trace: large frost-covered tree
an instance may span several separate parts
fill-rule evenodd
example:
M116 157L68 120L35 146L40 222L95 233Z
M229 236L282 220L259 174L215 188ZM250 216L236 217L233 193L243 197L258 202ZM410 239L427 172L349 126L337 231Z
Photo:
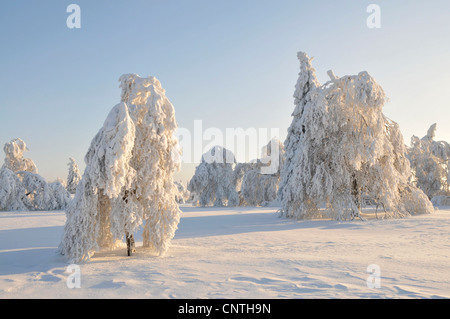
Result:
M73 158L69 158L69 164L68 162L69 170L67 180L67 184L66 188L71 194L75 194L76 190L78 184L81 179L81 175L77 164Z
M287 217L310 218L318 214L327 214L331 217L340 220L360 216L363 197L368 197L384 208L387 216L401 216L434 211L431 203L422 191L409 183L411 171L401 133L397 124L386 117L381 111L386 99L384 91L367 72L361 72L357 75L338 78L329 70L331 81L319 86L310 58L301 51L298 55L300 62L300 72L295 91L295 107L285 143L286 159L282 169L279 193L282 203L282 214Z
M4 149L6 155L5 162L0 170L0 210L9 210L13 211L18 210L24 211L29 210L58 210L65 209L70 201L70 195L63 186L59 182L47 183L45 179L37 173L37 168L32 160L23 157L23 153L28 150L24 141L19 138L17 138L5 144Z
M202 156L201 163L196 167L195 172L188 185L188 190L197 195L199 201L199 205L203 207L210 205L219 206L237 206L239 203L239 197L236 190L235 179L233 168L236 162L234 155L231 151L219 146L215 146Z
M444 141L435 141L436 124L432 124L428 130L426 135L421 139L414 135L411 139L411 146L408 150L408 155L414 175L414 182L431 200L434 196L445 195L450 195L450 144Z
M276 200L277 196L280 174L280 168L284 160L284 149L283 144L279 139L274 138L264 147L263 147L261 159L257 160L252 169L248 170L244 175L240 191L242 199L242 204L254 206L262 206L266 205L270 202Z
M125 236L129 255L134 249L133 233L143 224L143 246L152 248L161 255L167 250L179 223L180 211L175 199L177 192L173 179L174 172L179 169L179 160L180 152L177 139L174 135L177 126L174 109L159 81L154 77L142 78L134 74L127 74L120 77L122 92L121 102L111 110L102 127L94 138L85 157L86 167L72 203L66 211L67 219L60 249L73 263L89 259L100 248L113 249Z

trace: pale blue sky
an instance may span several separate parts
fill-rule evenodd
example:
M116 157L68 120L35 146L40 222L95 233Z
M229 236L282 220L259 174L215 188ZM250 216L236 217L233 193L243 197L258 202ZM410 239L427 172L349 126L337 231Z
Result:
M413 134L423 137L431 124L437 123L437 139L450 141L450 0L412 1L379 0L367 1L236 0L82 1L19 1L2 1L0 9L0 145L16 137L22 138L31 150L26 155L34 160L41 175L50 180L67 177L68 158L73 157L84 170L84 156L93 137L101 126L109 111L120 99L119 76L124 73L136 73L142 76L154 75L160 80L175 108L178 125L192 130L194 120L203 120L203 128L280 128L282 141L291 120L294 87L298 73L297 51L304 51L315 58L313 63L321 83L327 80L326 70L332 69L339 76L367 70L384 89L390 100L383 112L399 124L408 145ZM381 7L381 29L369 29L366 25L367 7L372 2ZM81 6L81 29L68 29L66 8L71 2Z

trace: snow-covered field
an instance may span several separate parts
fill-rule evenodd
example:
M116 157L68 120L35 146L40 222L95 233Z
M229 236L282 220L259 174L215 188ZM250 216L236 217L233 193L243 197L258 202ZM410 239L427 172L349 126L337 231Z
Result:
M158 257L140 247L141 235L137 234L137 253L130 257L126 256L126 248L95 254L89 262L80 265L80 288L67 288L67 262L57 251L66 217L63 211L49 212L0 212L0 298L272 298L450 298L450 207L442 207L433 214L399 219L382 220L373 219L344 222L325 220L301 221L279 218L275 208L199 208L183 206L181 221L171 247L164 257ZM369 288L366 280L370 275L366 268L374 263L379 266L379 288Z

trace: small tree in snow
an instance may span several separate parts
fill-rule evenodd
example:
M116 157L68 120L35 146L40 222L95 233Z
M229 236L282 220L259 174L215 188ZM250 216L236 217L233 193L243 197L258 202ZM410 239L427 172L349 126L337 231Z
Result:
M219 146L215 146L203 155L201 163L196 167L194 175L191 179L188 186L189 191L198 195L199 205L203 207L208 205L221 206L237 206L239 203L239 197L236 189L233 167L235 164L235 158L232 152Z
M246 172L243 178L241 189L241 196L244 204L255 206L262 206L266 205L270 202L276 200L280 175L280 168L284 160L284 150L283 143L277 139L273 139L263 148L261 159L258 159L254 167Z
M37 169L35 163L31 159L23 157L24 152L29 151L25 143L21 138L17 138L12 140L4 145L5 159L4 166L14 172L21 171L27 171L33 173L37 173Z
M428 130L427 134L421 139L416 136L411 137L411 146L408 151L408 155L414 174L414 181L417 186L424 191L427 196L431 199L435 196L442 195L450 195L450 144L444 141L436 141L434 140L436 128L436 124L433 124Z
M173 179L173 174L179 167L179 154L178 142L174 134L177 126L174 109L159 81L154 77L141 78L133 73L121 76L122 102L111 110L102 127L94 138L85 157L86 167L73 201L67 210L67 220L60 249L73 262L86 260L96 251L102 247L111 249L126 236L129 255L135 247L132 235L140 226L144 224L143 245L154 249L160 254L164 253L168 248L177 228L180 216L180 211L175 199L177 192Z
M67 185L66 187L70 194L75 194L76 190L78 184L81 179L81 175L78 166L72 156L69 160L68 167L69 165L69 171L67 179Z
M294 96L295 102L294 117L285 142L286 160L281 172L280 195L282 202L282 214L288 217L309 218L321 212L320 207L324 204L330 216L336 219L349 219L360 215L363 196L367 196L383 207L389 216L403 216L412 214L433 212L433 207L425 194L408 182L410 175L410 167L406 155L406 150L398 125L386 118L381 111L386 99L383 90L367 72L362 72L355 76L336 77L330 70L330 81L319 87L309 57L303 53L298 53L301 69Z

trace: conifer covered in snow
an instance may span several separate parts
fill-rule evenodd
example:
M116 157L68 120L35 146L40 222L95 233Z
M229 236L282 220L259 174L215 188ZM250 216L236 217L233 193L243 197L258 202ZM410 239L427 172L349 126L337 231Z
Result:
M72 203L66 211L67 219L60 251L74 262L87 260L93 253L101 248L113 248L125 237L129 243L133 234L143 224L143 245L154 249L157 253L162 254L167 250L179 223L180 211L175 199L177 192L173 179L174 172L179 169L179 152L178 141L174 135L177 126L174 109L159 81L154 77L142 78L134 74L127 74L120 77L122 92L121 102L111 110L102 127L94 138L85 157L86 167Z
M66 187L70 194L75 194L76 190L78 184L81 179L81 175L77 164L73 158L69 158L69 164L68 162L69 170L67 180L67 185Z
M314 91L319 87L319 83L316 77L316 72L311 63L312 60L304 52L298 52L297 56L300 61L300 70L298 79L295 86L294 99L295 108L291 116L293 116L293 120L288 130L288 134L284 143L285 151L285 165L283 165L280 173L279 194L282 195L285 186L291 179L295 166L294 164L297 160L298 153L302 146L302 136L306 131L305 123L301 119L305 108L310 108L314 98Z
M234 155L231 151L219 146L215 146L203 155L201 163L196 167L194 175L189 182L188 189L191 193L195 193L198 197L199 205L203 207L210 205L217 206L235 206L239 205L239 197L236 190L235 179L233 168L236 162Z
M353 218L360 215L363 197L368 197L384 208L387 216L403 216L420 213L429 213L433 211L431 203L423 192L409 183L410 174L410 166L406 156L406 149L398 125L384 116L382 108L386 100L383 90L367 72L361 72L357 75L338 78L330 71L330 81L319 87L310 58L304 53L299 53L300 72L295 91L295 106L292 123L289 129L285 144L286 159L282 168L279 194L282 202L282 214L287 217L302 218L310 218L320 213L339 220ZM327 209L321 211L321 206Z
M279 140L275 138L270 141L263 149L261 159L258 159L253 168L246 172L243 178L241 189L242 204L254 206L263 206L268 204L268 203L276 200L277 196L280 174L280 168L284 160L284 150L283 143Z
M414 182L431 200L434 196L445 195L450 195L450 144L444 141L435 141L436 124L432 124L428 130L426 135L421 139L416 136L411 137L411 146L408 150L408 155L414 175Z

